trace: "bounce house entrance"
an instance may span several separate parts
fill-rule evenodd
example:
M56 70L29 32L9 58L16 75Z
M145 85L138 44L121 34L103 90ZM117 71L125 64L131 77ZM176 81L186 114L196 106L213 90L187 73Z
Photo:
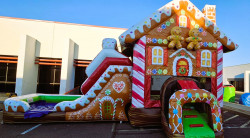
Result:
M161 101L162 111L161 111L163 126L164 130L172 135L179 134L183 134L187 137L193 137L197 136L202 137L215 137L215 131L222 131L221 110L217 103L217 98L210 92L201 85L202 81L196 78L182 77L171 77L165 81L162 87L161 92ZM210 88L205 86L205 88Z
M209 105L205 103L186 103L188 104L184 104L182 108L182 113L183 129L185 136L190 137L205 137L215 137L212 125L212 119L211 110Z

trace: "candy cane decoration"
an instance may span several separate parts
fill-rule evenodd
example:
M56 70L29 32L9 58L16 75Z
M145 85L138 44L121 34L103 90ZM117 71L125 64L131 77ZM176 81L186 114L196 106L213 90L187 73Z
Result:
M145 54L146 40L146 36L143 36L142 38L138 40L138 41L135 45L133 52L133 70L132 87L132 106L138 108L143 108L144 106L144 87L145 69Z
M217 58L217 98L220 106L223 107L223 81L222 77L223 67L223 46L218 40L217 44L218 48L217 46L217 55L218 53Z
M112 120L116 119L115 118L116 110L116 106L118 101L121 101L121 106L123 106L124 100L120 98L117 98L115 101L115 103L113 107L114 109L113 113L113 117Z

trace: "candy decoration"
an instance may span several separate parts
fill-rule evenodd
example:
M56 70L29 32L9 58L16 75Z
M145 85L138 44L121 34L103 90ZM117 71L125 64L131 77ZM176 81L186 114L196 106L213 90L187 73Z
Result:
M138 41L135 45L133 55L133 65L134 67L137 66L138 68L133 68L133 80L137 80L132 82L132 107L141 108L145 107L144 106L144 74L143 76L145 69L145 50L146 42L146 38L145 36L138 40Z

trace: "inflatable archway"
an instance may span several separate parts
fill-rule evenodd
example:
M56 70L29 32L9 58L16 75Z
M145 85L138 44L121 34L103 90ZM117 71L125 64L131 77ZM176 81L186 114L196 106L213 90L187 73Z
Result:
M217 98L211 93L206 90L202 89L183 89L174 93L171 97L169 101L169 126L172 131L173 134L176 134L183 133L182 114L182 106L187 103L206 103L210 105L211 109L213 125L213 129L215 132L218 131L223 131L222 122L221 110L218 104Z

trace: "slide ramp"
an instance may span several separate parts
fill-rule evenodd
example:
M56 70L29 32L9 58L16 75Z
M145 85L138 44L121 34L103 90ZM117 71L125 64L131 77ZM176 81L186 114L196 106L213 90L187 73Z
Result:
M131 100L130 93L131 95L131 81L132 63L129 58L116 51L114 39L108 39L109 41L106 40L102 43L111 44L113 45L107 45L103 44L103 49L88 67L86 70L86 72L89 77L83 84L81 87L81 90L84 95L77 99L73 101L64 101L59 103L55 106L54 110L59 111L66 112L66 120L74 121L84 120L88 121L91 120L114 120L127 121L127 118L125 114L125 107Z
M215 136L214 131L209 126L207 123L207 116L206 118L205 114L201 114L197 111L195 109L191 109L187 108L189 109L183 109L183 124L184 134L186 138L204 137L205 138L214 138Z

